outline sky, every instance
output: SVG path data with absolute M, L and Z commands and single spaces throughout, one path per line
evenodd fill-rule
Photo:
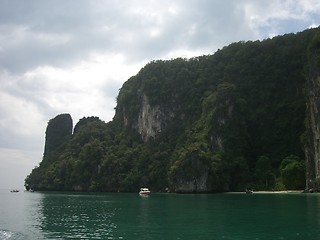
M 122 84 L 132 76 L 137 74 L 144 65 L 153 60 L 170 59 L 181 57 L 186 58 L 210 54 L 233 42 L 255 40 L 261 40 L 288 33 L 295 33 L 320 25 L 320 1 L 314 0 L 147 0 L 0 0 L 0 189 L 23 189 L 24 179 L 42 160 L 45 140 L 45 131 L 49 120 L 62 113 L 71 113 L 74 125 L 83 117 L 97 116 L 105 122 L 112 121 L 117 96 Z

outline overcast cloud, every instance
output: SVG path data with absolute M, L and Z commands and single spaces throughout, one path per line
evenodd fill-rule
M 42 159 L 47 121 L 61 113 L 71 113 L 75 125 L 82 116 L 97 116 L 108 123 L 114 115 L 115 99 L 121 86 L 129 77 L 136 74 L 144 65 L 152 60 L 180 57 L 190 57 L 214 53 L 217 49 L 236 41 L 259 40 L 286 33 L 303 31 L 305 29 L 318 26 L 320 22 L 320 1 L 316 0 L 189 0 L 45 0 L 0 0 L 0 188 L 23 188 L 24 179 Z

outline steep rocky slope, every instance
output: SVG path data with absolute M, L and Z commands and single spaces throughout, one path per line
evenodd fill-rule
M 148 186 L 155 191 L 197 192 L 240 191 L 246 188 L 265 189 L 302 188 L 306 184 L 298 181 L 295 185 L 284 186 L 293 175 L 304 177 L 305 165 L 307 170 L 307 188 L 319 176 L 318 166 L 319 82 L 318 53 L 315 49 L 315 39 L 318 29 L 312 29 L 296 34 L 289 34 L 262 41 L 233 43 L 211 55 L 197 57 L 189 59 L 175 59 L 168 61 L 152 61 L 123 84 L 118 96 L 115 116 L 111 122 L 105 123 L 96 117 L 84 118 L 77 123 L 72 134 L 70 128 L 70 116 L 64 114 L 64 130 L 50 130 L 56 121 L 50 120 L 46 134 L 46 149 L 42 163 L 26 179 L 26 186 L 36 189 L 49 190 L 116 191 L 135 191 L 142 186 Z

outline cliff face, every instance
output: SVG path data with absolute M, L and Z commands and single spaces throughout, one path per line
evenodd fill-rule
M 119 112 L 119 109 L 117 115 L 121 111 L 122 118 L 122 124 L 126 127 L 135 129 L 139 134 L 142 140 L 146 142 L 151 139 L 155 139 L 167 126 L 176 115 L 169 109 L 171 108 L 166 108 L 160 104 L 156 105 L 151 105 L 148 97 L 145 93 L 141 96 L 139 96 L 138 112 L 134 118 L 127 116 L 130 114 L 126 111 L 127 107 L 123 106 Z
M 319 125 L 320 117 L 319 112 L 320 104 L 319 97 L 315 95 L 315 92 L 319 90 L 319 86 L 315 86 L 315 88 L 309 92 L 309 95 L 307 105 L 306 135 L 305 152 L 306 160 L 306 185 L 307 189 L 312 189 L 316 187 L 315 184 L 316 179 L 319 178 L 319 165 L 320 155 L 319 148 L 320 150 L 319 142 L 320 138 Z M 315 83 L 314 78 L 310 83 Z
M 161 110 L 161 106 L 159 105 L 155 106 L 151 106 L 149 102 L 147 95 L 143 95 L 141 103 L 141 107 L 139 112 L 136 128 L 144 142 L 147 142 L 150 138 L 154 138 L 158 135 L 165 129 L 167 125 L 174 116 L 174 114 L 173 113 L 169 111 L 165 111 Z
M 307 101 L 306 130 L 305 148 L 306 164 L 306 189 L 315 189 L 320 190 L 320 61 L 320 41 L 315 38 L 309 51 L 309 75 L 307 79 L 306 87 L 307 91 Z
M 176 181 L 174 190 L 177 192 L 186 193 L 208 192 L 209 192 L 213 190 L 210 185 L 209 180 L 209 175 L 208 166 L 207 166 L 200 162 L 195 160 L 193 164 L 194 169 L 200 174 L 196 175 L 193 175 L 192 178 L 186 178 L 186 176 L 180 176 Z

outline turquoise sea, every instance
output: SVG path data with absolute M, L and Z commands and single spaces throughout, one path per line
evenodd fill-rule
M 259 193 L 249 194 L 240 193 L 187 195 L 154 193 L 147 197 L 141 197 L 137 194 L 129 193 L 111 193 L 91 194 L 69 193 L 31 193 L 27 192 L 11 193 L 7 190 L 0 190 L 0 239 L 130 239 L 153 239 L 179 239 L 183 240 L 190 239 L 235 239 L 239 240 L 244 239 L 260 240 L 291 239 L 320 240 L 320 194 L 304 194 L 298 193 L 276 194 L 263 194 Z

